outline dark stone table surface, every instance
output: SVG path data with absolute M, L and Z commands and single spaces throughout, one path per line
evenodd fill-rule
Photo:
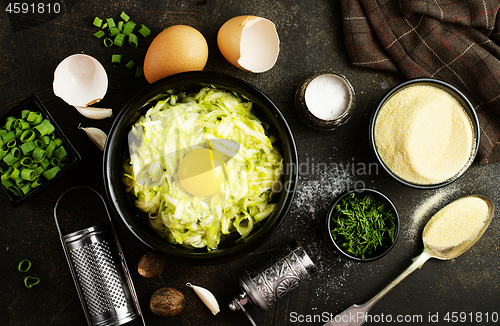
M 245 0 L 82 1 L 78 0 L 45 1 L 45 13 L 16 13 L 6 11 L 15 3 L 3 0 L 0 13 L 0 114 L 4 114 L 30 94 L 36 94 L 81 155 L 82 161 L 51 186 L 16 208 L 12 207 L 6 196 L 0 195 L 0 280 L 0 324 L 15 326 L 38 325 L 85 325 L 86 321 L 58 236 L 53 217 L 55 201 L 67 188 L 82 185 L 91 187 L 105 195 L 102 171 L 102 153 L 78 127 L 97 127 L 108 133 L 114 119 L 88 120 L 53 94 L 52 88 L 53 74 L 58 63 L 70 54 L 81 53 L 92 55 L 104 65 L 110 79 L 119 81 L 121 88 L 109 90 L 99 106 L 113 108 L 116 115 L 132 95 L 149 85 L 144 79 L 137 79 L 125 66 L 111 63 L 111 55 L 117 53 L 140 64 L 153 37 L 166 27 L 176 24 L 191 25 L 203 33 L 209 45 L 209 59 L 205 69 L 238 77 L 254 85 L 268 95 L 284 115 L 296 140 L 301 167 L 295 199 L 285 220 L 272 237 L 252 253 L 235 261 L 213 266 L 187 266 L 170 260 L 161 276 L 148 280 L 137 273 L 137 261 L 147 251 L 137 244 L 119 223 L 115 223 L 147 325 L 250 325 L 243 313 L 230 311 L 227 305 L 239 291 L 238 276 L 258 258 L 292 239 L 299 240 L 319 268 L 317 275 L 266 312 L 248 308 L 258 325 L 322 325 L 327 317 L 337 314 L 353 304 L 366 302 L 400 274 L 422 250 L 421 233 L 425 221 L 449 201 L 470 194 L 484 194 L 499 204 L 500 165 L 474 163 L 458 181 L 437 190 L 417 190 L 397 183 L 377 165 L 369 146 L 368 129 L 370 117 L 378 102 L 390 88 L 405 80 L 402 76 L 359 68 L 352 65 L 344 48 L 339 1 L 324 0 L 285 0 L 279 1 Z M 451 261 L 431 260 L 396 287 L 371 310 L 374 324 L 383 324 L 389 317 L 397 325 L 416 325 L 447 324 L 476 325 L 497 324 L 500 318 L 500 266 L 499 253 L 500 225 L 496 213 L 489 228 L 473 249 Z M 335 251 L 326 234 L 324 224 L 326 210 L 337 196 L 355 183 L 382 191 L 394 201 L 401 217 L 401 233 L 394 249 L 377 262 L 361 263 L 348 260 Z M 243 14 L 263 16 L 276 24 L 281 42 L 281 51 L 275 66 L 267 72 L 255 74 L 237 69 L 225 60 L 218 49 L 216 39 L 218 29 L 227 19 Z M 294 92 L 305 77 L 319 71 L 336 71 L 344 75 L 351 81 L 356 93 L 356 106 L 350 121 L 333 131 L 317 131 L 309 127 L 298 117 L 294 104 Z M 140 41 L 138 47 L 107 48 L 92 35 L 97 29 L 91 25 L 95 16 L 116 18 L 124 10 L 133 20 L 151 27 L 152 35 Z M 179 315 L 169 318 L 154 316 L 149 309 L 149 299 L 154 290 L 164 286 L 174 287 L 184 293 L 187 305 Z M 213 291 L 221 307 L 221 312 L 214 317 L 190 288 L 185 287 L 187 281 Z M 41 282 L 29 290 L 22 281 L 26 275 L 38 276 Z M 87 214 L 78 205 L 86 206 L 88 198 L 82 198 L 74 207 L 75 218 Z M 31 270 L 25 273 L 18 272 L 18 263 L 25 258 L 32 262 Z M 61 11 L 48 13 L 49 4 L 54 8 L 58 2 Z

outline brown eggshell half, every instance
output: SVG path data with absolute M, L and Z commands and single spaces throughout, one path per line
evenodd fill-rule
M 152 83 L 162 78 L 178 73 L 189 71 L 196 71 L 203 70 L 208 59 L 208 45 L 203 35 L 196 29 L 192 27 L 184 25 L 175 25 L 166 29 L 156 36 L 149 47 L 144 60 L 144 75 L 148 82 Z
M 217 40 L 219 49 L 225 58 L 232 64 L 241 69 L 258 73 L 266 71 L 272 68 L 276 62 L 279 52 L 279 38 L 274 23 L 262 17 L 247 15 L 232 18 L 222 25 L 218 33 Z

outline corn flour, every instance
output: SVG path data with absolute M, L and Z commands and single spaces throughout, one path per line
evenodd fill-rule
M 467 163 L 473 150 L 474 138 L 472 123 L 469 117 L 459 102 L 447 92 L 437 87 L 424 85 L 417 85 L 403 89 L 391 97 L 383 106 L 379 112 L 375 122 L 374 139 L 377 150 L 382 160 L 393 173 L 408 182 L 420 185 L 438 184 L 446 181 L 458 174 Z

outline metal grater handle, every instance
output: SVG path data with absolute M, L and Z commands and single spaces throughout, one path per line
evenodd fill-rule
M 60 196 L 54 208 L 54 217 L 66 258 L 89 326 L 101 326 L 122 325 L 140 316 L 144 326 L 145 324 L 123 254 L 114 229 L 104 200 L 97 191 L 91 188 L 82 186 L 69 189 Z M 62 236 L 57 216 L 57 207 L 61 198 L 69 191 L 76 188 L 84 188 L 94 191 L 103 201 L 108 217 L 108 222 L 74 232 Z

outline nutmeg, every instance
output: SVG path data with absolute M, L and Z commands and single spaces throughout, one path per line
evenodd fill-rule
M 155 315 L 167 317 L 173 316 L 179 313 L 183 310 L 185 304 L 185 300 L 183 294 L 177 290 L 173 288 L 167 287 L 163 287 L 154 292 L 150 299 L 150 309 Z
M 146 278 L 150 278 L 155 277 L 161 274 L 165 267 L 166 261 L 161 257 L 152 253 L 148 252 L 142 256 L 139 260 L 138 265 L 138 270 L 139 274 Z

